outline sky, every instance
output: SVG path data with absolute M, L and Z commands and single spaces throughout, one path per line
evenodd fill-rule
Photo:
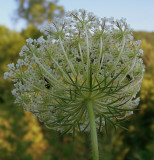
M 59 0 L 58 5 L 63 5 L 65 10 L 70 10 L 83 8 L 90 12 L 92 12 L 99 17 L 112 17 L 119 18 L 123 17 L 127 19 L 127 23 L 135 30 L 154 31 L 154 0 Z M 8 28 L 13 29 L 20 31 L 21 29 L 25 27 L 25 22 L 21 20 L 18 22 L 14 23 L 12 19 L 14 17 L 16 8 L 17 6 L 15 0 L 0 0 L 0 25 L 6 25 Z

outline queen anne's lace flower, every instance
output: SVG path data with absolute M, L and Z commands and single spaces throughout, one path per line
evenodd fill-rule
M 14 83 L 15 89 L 11 92 L 16 98 L 16 103 L 22 105 L 26 111 L 30 111 L 43 122 L 47 126 L 56 130 L 64 132 L 87 131 L 89 130 L 89 122 L 88 113 L 86 105 L 89 100 L 92 103 L 95 116 L 96 127 L 100 132 L 107 121 L 115 125 L 120 125 L 115 122 L 133 114 L 133 109 L 139 104 L 139 98 L 136 98 L 136 95 L 140 89 L 140 85 L 143 77 L 144 67 L 141 57 L 143 52 L 140 48 L 140 41 L 135 42 L 133 39 L 132 32 L 125 19 L 115 20 L 113 17 L 100 19 L 96 17 L 93 13 L 88 13 L 84 10 L 68 12 L 64 19 L 55 19 L 52 24 L 48 24 L 41 28 L 41 32 L 47 34 L 46 38 L 41 37 L 37 40 L 27 39 L 27 45 L 22 48 L 20 55 L 24 57 L 23 60 L 18 60 L 16 66 L 10 63 L 9 68 L 10 72 L 4 73 L 4 78 L 11 78 Z

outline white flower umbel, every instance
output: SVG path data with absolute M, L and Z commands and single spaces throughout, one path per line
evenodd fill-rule
M 92 13 L 88 13 L 84 10 L 75 11 L 68 12 L 63 19 L 56 19 L 51 23 L 41 28 L 41 32 L 48 35 L 37 40 L 27 39 L 27 46 L 24 46 L 20 53 L 21 56 L 23 56 L 23 60 L 19 59 L 15 67 L 12 63 L 9 67 L 10 72 L 4 74 L 4 78 L 11 78 L 16 88 L 12 92 L 16 97 L 16 103 L 23 105 L 24 109 L 31 112 L 48 127 L 63 133 L 69 132 L 74 134 L 77 131 L 90 131 L 91 135 L 93 154 L 93 159 L 98 160 L 97 129 L 101 132 L 107 121 L 116 126 L 120 126 L 119 121 L 133 114 L 133 110 L 139 104 L 139 98 L 136 98 L 136 95 L 140 89 L 140 85 L 142 81 L 144 70 L 144 66 L 141 57 L 143 52 L 140 48 L 140 41 L 135 42 L 133 39 L 132 32 L 129 26 L 123 17 L 121 20 L 116 20 L 112 17 L 99 19 Z

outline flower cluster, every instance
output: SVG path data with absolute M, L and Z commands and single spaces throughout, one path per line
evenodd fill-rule
M 27 45 L 23 47 L 19 55 L 24 58 L 18 60 L 16 66 L 13 64 L 9 64 L 9 70 L 11 71 L 4 74 L 4 78 L 11 78 L 14 83 L 15 89 L 13 89 L 12 93 L 16 98 L 15 103 L 22 105 L 26 111 L 30 111 L 43 122 L 48 127 L 63 132 L 88 131 L 89 129 L 89 121 L 87 107 L 86 108 L 87 101 L 91 101 L 93 106 L 95 117 L 96 128 L 101 131 L 107 121 L 117 125 L 116 121 L 123 119 L 132 114 L 134 109 L 139 104 L 139 98 L 136 98 L 136 95 L 140 89 L 140 85 L 144 74 L 144 66 L 141 57 L 143 52 L 140 48 L 141 41 L 134 41 L 131 29 L 124 18 L 115 21 L 114 18 L 98 18 L 92 13 L 88 13 L 84 10 L 80 10 L 78 11 L 67 12 L 64 17 L 60 19 L 56 19 L 50 24 L 45 25 L 41 29 L 44 35 L 38 39 L 27 39 Z

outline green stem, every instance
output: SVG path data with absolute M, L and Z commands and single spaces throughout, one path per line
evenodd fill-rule
M 87 104 L 87 106 L 89 118 L 90 125 L 91 139 L 92 148 L 93 160 L 99 160 L 98 144 L 97 135 L 95 120 L 95 114 L 94 116 L 93 106 L 91 101 L 88 101 Z

